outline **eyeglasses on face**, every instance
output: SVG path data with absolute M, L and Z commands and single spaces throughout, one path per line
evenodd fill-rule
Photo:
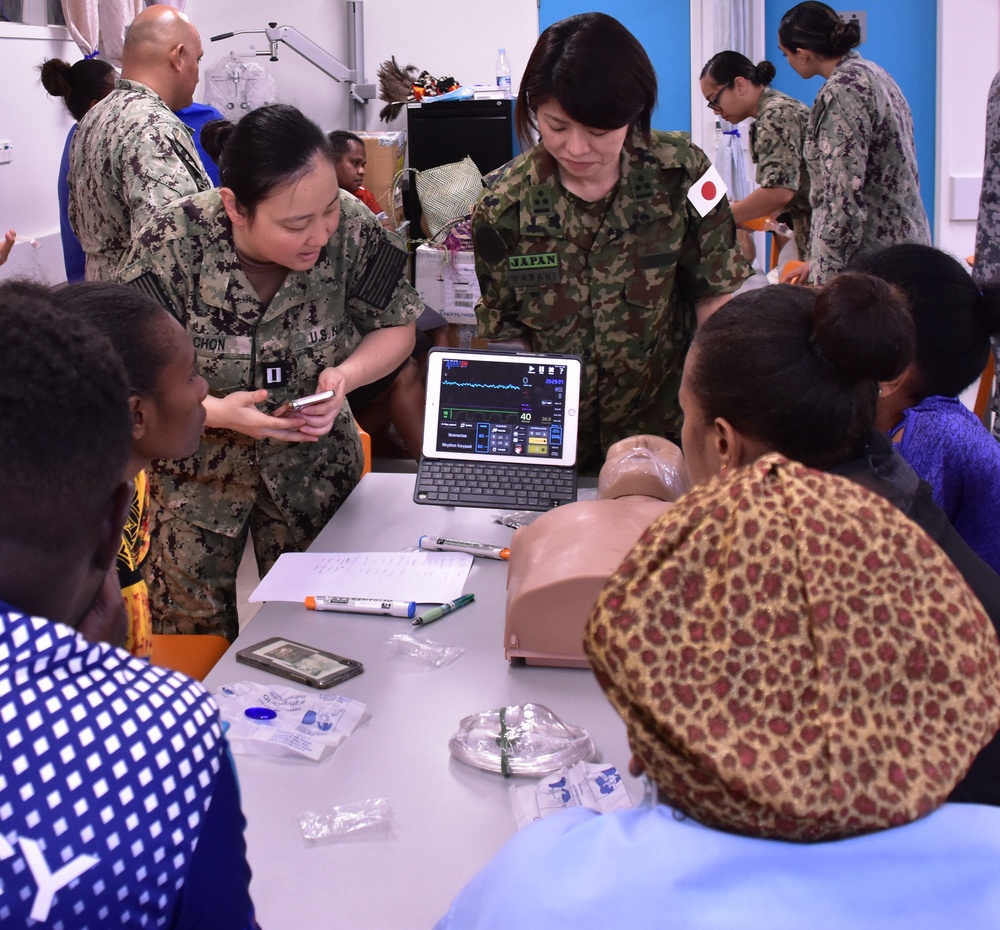
M 726 89 L 730 88 L 733 84 L 729 83 L 720 88 L 718 92 L 707 100 L 707 105 L 710 110 L 717 113 L 721 111 L 718 101 Z

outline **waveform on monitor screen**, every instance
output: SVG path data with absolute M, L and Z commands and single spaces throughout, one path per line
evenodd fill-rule
M 524 385 L 510 384 L 493 384 L 476 382 L 452 381 L 442 379 L 442 385 L 466 388 L 496 389 L 501 390 L 512 390 L 519 391 L 523 389 Z

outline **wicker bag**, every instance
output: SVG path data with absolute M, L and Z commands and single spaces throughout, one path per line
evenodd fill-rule
M 484 186 L 482 175 L 472 159 L 467 156 L 460 161 L 420 171 L 413 169 L 417 194 L 424 217 L 430 239 L 435 240 L 454 225 L 469 216 Z

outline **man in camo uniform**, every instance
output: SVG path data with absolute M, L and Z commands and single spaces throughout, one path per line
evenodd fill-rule
M 487 188 L 472 214 L 476 268 L 483 295 L 476 308 L 480 334 L 493 341 L 526 340 L 533 351 L 578 354 L 583 360 L 577 458 L 582 471 L 596 474 L 611 444 L 631 434 L 649 433 L 679 440 L 682 416 L 677 399 L 684 359 L 696 326 L 696 307 L 700 302 L 732 293 L 753 273 L 736 247 L 733 217 L 725 197 L 702 217 L 687 195 L 710 167 L 708 157 L 679 134 L 653 132 L 651 145 L 636 131 L 626 140 L 621 161 L 621 178 L 600 217 L 560 185 L 555 159 L 540 146 L 486 177 Z
M 992 82 L 989 93 L 987 110 L 985 155 L 975 250 L 974 276 L 978 284 L 991 283 L 1000 284 L 1000 72 Z M 994 414 L 993 433 L 1000 439 L 1000 387 L 994 393 L 992 404 Z M 997 384 L 1000 385 L 1000 347 L 994 342 L 994 351 L 997 356 Z
M 893 79 L 879 66 L 861 57 L 855 50 L 843 56 L 817 94 L 811 113 L 805 152 L 811 179 L 812 227 L 809 282 L 819 285 L 847 266 L 853 257 L 898 242 L 931 243 L 928 220 L 921 200 L 911 112 L 903 94 Z
M 191 105 L 203 46 L 197 31 L 186 17 L 169 6 L 157 4 L 142 11 L 131 24 L 124 42 L 122 76 L 111 95 L 93 106 L 80 123 L 71 146 L 69 177 L 69 218 L 86 254 L 86 279 L 111 280 L 129 246 L 154 209 L 185 196 L 213 187 L 202 165 L 190 131 L 173 112 Z
M 339 225 L 315 264 L 306 271 L 290 271 L 264 308 L 235 251 L 232 230 L 217 189 L 187 198 L 157 213 L 136 241 L 119 274 L 122 280 L 143 288 L 176 316 L 194 341 L 198 368 L 216 397 L 244 390 L 268 388 L 267 409 L 316 391 L 320 372 L 345 362 L 366 336 L 390 326 L 410 329 L 410 343 L 393 367 L 412 349 L 412 324 L 423 305 L 404 275 L 406 258 L 365 205 L 341 192 Z M 148 579 L 155 632 L 218 633 L 232 640 L 238 633 L 235 587 L 237 567 L 250 531 L 262 574 L 268 570 L 282 551 L 306 549 L 360 479 L 363 462 L 360 438 L 349 407 L 345 404 L 328 434 L 311 443 L 257 440 L 231 430 L 207 429 L 198 453 L 182 461 L 155 463 L 150 472 L 151 571 Z

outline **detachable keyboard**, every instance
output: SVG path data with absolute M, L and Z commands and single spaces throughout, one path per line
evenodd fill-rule
M 454 460 L 425 458 L 420 461 L 413 498 L 416 503 L 455 506 L 488 507 L 507 509 L 545 510 L 577 500 L 577 478 L 575 469 L 555 466 L 530 466 L 500 463 L 483 464 Z

